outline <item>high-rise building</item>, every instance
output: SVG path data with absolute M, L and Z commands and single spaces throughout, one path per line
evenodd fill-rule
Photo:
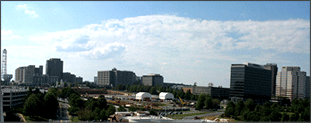
M 275 96 L 276 86 L 276 78 L 278 70 L 277 64 L 270 63 L 266 63 L 268 64 L 264 65 L 264 68 L 272 71 L 271 86 L 271 96 Z
M 231 67 L 230 89 L 230 97 L 232 101 L 236 102 L 239 100 L 247 100 L 248 98 L 253 99 L 255 103 L 263 103 L 271 99 L 271 89 L 272 71 L 264 68 L 263 66 L 257 64 L 247 63 L 245 64 L 232 64 Z
M 98 80 L 97 76 L 94 76 L 94 82 L 97 86 L 98 84 Z
M 148 75 L 143 75 L 142 78 L 142 83 L 145 85 L 150 86 L 163 85 L 163 77 L 159 74 L 150 74 Z
M 43 71 L 43 67 L 41 64 L 38 69 L 37 67 L 36 69 L 35 65 L 30 65 L 26 67 L 20 67 L 15 70 L 15 82 L 22 84 L 21 83 L 29 84 L 33 83 L 33 77 L 36 76 L 42 76 Z
M 58 81 L 60 81 L 60 79 L 63 79 L 63 61 L 61 61 L 61 59 L 56 58 L 52 58 L 46 61 L 46 74 L 49 76 L 58 76 Z
M 306 76 L 306 72 L 302 71 L 300 71 L 300 67 L 299 67 L 285 66 L 287 67 L 282 67 L 282 70 L 279 72 L 278 73 L 276 81 L 276 96 L 287 97 L 291 100 L 291 101 L 296 98 L 304 99 L 309 97 L 310 92 L 308 92 L 310 87 L 310 84 L 309 77 Z
M 98 80 L 98 85 L 105 86 L 112 86 L 114 87 L 120 84 L 125 85 L 132 85 L 136 80 L 136 74 L 134 72 L 130 71 L 120 71 L 115 68 L 109 71 L 98 71 L 98 76 L 97 74 Z

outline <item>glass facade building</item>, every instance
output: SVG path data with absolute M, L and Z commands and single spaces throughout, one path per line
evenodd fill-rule
M 263 66 L 255 64 L 248 63 L 246 64 L 232 64 L 231 67 L 230 89 L 230 97 L 232 101 L 236 102 L 239 100 L 247 100 L 248 98 L 252 99 L 257 103 L 263 103 L 268 100 L 271 99 L 271 89 L 272 71 L 264 68 Z

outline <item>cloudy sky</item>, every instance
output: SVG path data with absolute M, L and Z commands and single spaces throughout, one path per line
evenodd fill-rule
M 237 1 L 233 2 L 213 1 L 200 1 L 178 2 L 174 1 L 162 2 L 143 1 L 135 2 L 109 2 L 105 1 L 91 2 L 74 2 L 70 1 L 44 2 L 19 2 L 1 1 L 1 51 L 6 48 L 8 52 L 7 72 L 12 75 L 14 80 L 15 69 L 21 66 L 36 65 L 43 65 L 45 70 L 46 61 L 50 58 L 61 58 L 64 62 L 64 72 L 70 72 L 83 77 L 84 80 L 92 81 L 100 70 L 110 70 L 115 67 L 120 70 L 129 70 L 135 72 L 139 76 L 152 73 L 162 74 L 165 82 L 175 82 L 189 84 L 197 82 L 199 86 L 206 86 L 210 81 L 216 86 L 230 87 L 230 70 L 231 64 L 238 64 L 248 62 L 260 64 L 277 63 L 279 70 L 284 66 L 300 66 L 302 71 L 306 71 L 310 76 L 310 2 L 293 2 L 281 1 L 273 2 Z

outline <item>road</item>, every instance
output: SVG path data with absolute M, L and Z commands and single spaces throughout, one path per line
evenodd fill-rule
M 69 105 L 65 103 L 59 102 L 59 104 L 58 117 L 55 121 L 54 119 L 54 122 L 70 122 L 70 118 L 67 110 L 69 107 Z
M 224 113 L 223 111 L 219 112 L 213 112 L 200 115 L 191 116 L 187 116 L 182 119 L 188 120 L 186 119 L 192 119 L 197 116 L 197 117 L 201 117 L 210 116 L 220 115 Z

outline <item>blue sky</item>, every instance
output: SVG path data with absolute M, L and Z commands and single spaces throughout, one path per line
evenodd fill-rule
M 1 1 L 1 49 L 8 49 L 8 72 L 14 75 L 15 69 L 21 66 L 34 65 L 45 65 L 47 59 L 55 57 L 64 59 L 64 71 L 73 73 L 91 82 L 99 70 L 109 70 L 115 67 L 121 70 L 133 70 L 138 76 L 153 73 L 161 73 L 164 77 L 164 81 L 192 84 L 196 81 L 201 87 L 212 81 L 216 86 L 230 87 L 230 64 L 250 62 L 261 64 L 270 63 L 277 63 L 280 71 L 282 66 L 298 66 L 309 75 L 310 65 L 310 2 L 306 1 L 231 1 L 152 1 L 122 1 L 118 2 L 110 1 L 87 2 L 73 1 L 57 1 L 53 2 L 37 1 L 24 2 L 16 1 Z

